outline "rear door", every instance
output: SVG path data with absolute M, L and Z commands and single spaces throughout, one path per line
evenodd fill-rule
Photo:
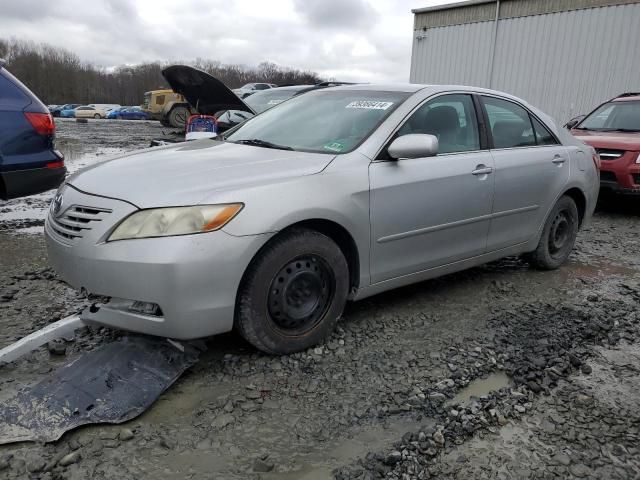
M 536 234 L 556 198 L 568 181 L 570 172 L 570 165 L 568 152 L 545 125 L 523 106 L 511 100 L 482 94 L 481 99 L 490 133 L 491 151 L 495 167 L 495 190 L 492 217 L 487 246 L 488 251 L 494 251 L 528 241 Z
M 413 133 L 433 134 L 439 138 L 439 154 L 433 157 L 397 160 L 382 157 L 370 164 L 371 246 L 371 276 L 374 283 L 414 273 L 475 256 L 485 252 L 493 195 L 493 160 L 481 137 L 476 108 L 471 94 L 447 94 L 430 99 L 417 108 L 398 130 L 390 142 L 398 136 Z

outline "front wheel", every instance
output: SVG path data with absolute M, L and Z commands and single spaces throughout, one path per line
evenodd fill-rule
M 306 349 L 318 343 L 331 333 L 345 306 L 349 288 L 349 272 L 347 262 L 340 248 L 328 237 L 318 232 L 304 229 L 296 229 L 279 236 L 264 247 L 248 268 L 239 291 L 235 320 L 235 325 L 243 337 L 260 350 L 272 354 L 288 354 Z
M 92 118 L 96 119 L 100 119 L 102 117 L 98 114 L 94 114 L 94 117 Z
M 552 210 L 545 223 L 539 243 L 535 251 L 528 255 L 530 263 L 539 269 L 548 270 L 556 269 L 566 262 L 574 246 L 579 226 L 579 216 L 577 207 L 574 200 L 567 196 L 563 196 L 558 201 Z

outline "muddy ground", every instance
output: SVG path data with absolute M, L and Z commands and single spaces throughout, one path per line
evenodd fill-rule
M 640 477 L 640 202 L 606 198 L 590 226 L 582 230 L 570 263 L 555 272 L 532 271 L 524 261 L 514 258 L 389 292 L 348 306 L 336 332 L 324 345 L 286 357 L 270 357 L 257 352 L 234 333 L 212 338 L 199 363 L 184 374 L 145 414 L 123 425 L 81 427 L 51 444 L 24 443 L 0 447 L 0 478 L 122 478 L 308 479 L 441 478 L 447 479 L 568 478 L 631 479 Z M 49 193 L 0 205 L 0 347 L 52 321 L 83 308 L 87 302 L 58 280 L 47 264 L 41 229 Z M 85 125 L 62 121 L 58 123 L 59 146 L 66 152 L 72 170 L 127 149 L 143 147 L 163 130 L 152 122 L 95 121 Z M 45 347 L 12 364 L 0 367 L 0 403 L 8 399 L 64 363 L 118 335 L 103 329 L 84 329 L 73 339 L 49 350 Z

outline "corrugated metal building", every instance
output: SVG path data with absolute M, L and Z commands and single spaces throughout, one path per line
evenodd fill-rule
M 411 83 L 460 84 L 487 87 L 512 93 L 541 108 L 562 123 L 579 114 L 587 113 L 600 103 L 622 92 L 640 90 L 640 0 L 472 0 L 460 3 L 414 10 L 414 33 L 410 79 Z

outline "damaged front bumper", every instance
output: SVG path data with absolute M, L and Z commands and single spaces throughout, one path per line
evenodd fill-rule
M 68 186 L 63 194 L 66 206 L 55 216 L 49 215 L 45 224 L 45 235 L 50 262 L 62 279 L 75 288 L 111 299 L 107 302 L 80 315 L 83 320 L 115 328 L 147 334 L 184 340 L 205 337 L 232 330 L 236 295 L 242 276 L 251 259 L 266 240 L 265 235 L 236 237 L 221 231 L 202 234 L 157 238 L 125 240 L 110 242 L 105 241 L 114 226 L 137 208 L 126 202 L 82 193 Z M 72 230 L 65 230 L 65 215 L 76 218 L 78 208 L 83 212 L 100 212 L 76 237 Z M 151 313 L 137 307 L 139 301 L 160 307 Z

